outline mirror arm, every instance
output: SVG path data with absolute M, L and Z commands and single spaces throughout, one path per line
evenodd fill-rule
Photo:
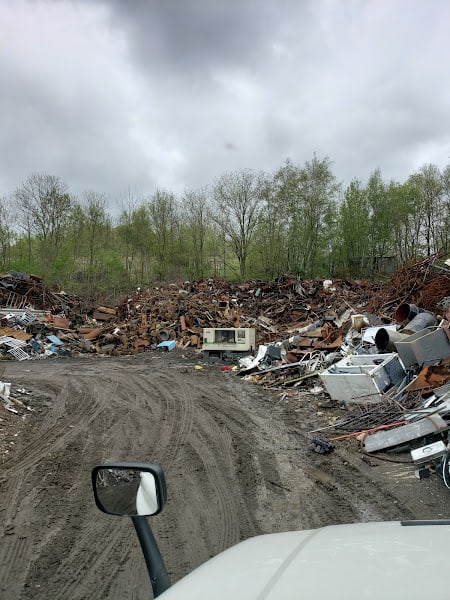
M 145 516 L 136 515 L 131 517 L 137 535 L 144 555 L 154 595 L 155 598 L 168 589 L 171 585 L 167 571 L 151 528 Z

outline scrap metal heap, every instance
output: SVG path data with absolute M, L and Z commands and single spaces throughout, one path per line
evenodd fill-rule
M 102 303 L 90 307 L 79 298 L 67 294 L 48 291 L 40 278 L 17 273 L 8 273 L 0 276 L 1 325 L 3 337 L 17 339 L 23 352 L 32 357 L 90 352 L 109 355 L 132 354 L 156 347 L 162 341 L 175 340 L 178 348 L 201 348 L 203 327 L 255 327 L 258 333 L 257 344 L 268 343 L 295 332 L 312 321 L 325 320 L 324 338 L 329 344 L 339 337 L 339 331 L 332 325 L 333 319 L 350 307 L 358 311 L 366 305 L 373 292 L 374 286 L 365 281 L 335 280 L 330 286 L 321 280 L 301 280 L 296 277 L 283 276 L 272 282 L 254 280 L 240 284 L 210 279 L 188 282 L 177 282 L 161 287 L 134 291 L 116 306 L 107 306 Z M 6 357 L 11 347 L 0 338 L 0 349 L 8 349 L 3 353 Z
M 66 312 L 74 312 L 78 309 L 82 310 L 84 307 L 84 303 L 80 298 L 68 295 L 64 292 L 57 293 L 49 290 L 45 285 L 42 278 L 36 275 L 32 275 L 21 273 L 14 271 L 0 274 L 0 310 L 10 312 L 13 310 L 32 309 L 38 311 L 51 311 L 55 313 Z
M 115 306 L 100 302 L 95 305 L 73 295 L 49 290 L 38 276 L 14 272 L 0 274 L 0 358 L 31 358 L 82 353 L 95 353 L 105 355 L 133 354 L 157 347 L 159 343 L 174 340 L 177 348 L 201 349 L 203 327 L 255 327 L 257 332 L 257 345 L 295 338 L 293 343 L 285 344 L 288 349 L 284 362 L 293 363 L 317 350 L 328 352 L 340 348 L 353 314 L 368 313 L 371 324 L 383 323 L 390 319 L 397 303 L 419 300 L 423 309 L 434 310 L 448 289 L 448 273 L 438 270 L 435 258 L 429 258 L 395 273 L 388 285 L 346 279 L 330 280 L 306 280 L 286 275 L 269 282 L 254 280 L 239 284 L 217 279 L 177 282 L 156 288 L 135 290 Z
M 376 310 L 381 313 L 385 308 L 389 312 L 395 306 L 404 302 L 411 302 L 427 310 L 434 312 L 439 310 L 442 298 L 450 295 L 450 268 L 439 255 L 432 255 L 420 261 L 406 264 L 393 273 L 388 283 L 380 287 L 369 302 L 367 307 L 369 311 Z
M 248 381 L 267 387 L 282 389 L 285 396 L 300 398 L 302 394 L 329 394 L 331 407 L 345 408 L 345 416 L 335 416 L 330 424 L 311 433 L 313 450 L 325 454 L 333 451 L 338 440 L 357 438 L 367 454 L 407 446 L 421 477 L 433 472 L 439 473 L 450 490 L 450 263 L 436 256 L 400 268 L 385 285 L 347 279 L 329 280 L 306 280 L 286 275 L 269 282 L 254 280 L 239 284 L 216 279 L 176 282 L 156 288 L 135 290 L 113 307 L 102 301 L 92 305 L 75 296 L 48 290 L 40 277 L 13 272 L 0 275 L 0 360 L 24 360 L 88 353 L 114 356 L 139 353 L 151 349 L 192 349 L 194 356 L 201 356 L 203 330 L 210 328 L 255 328 L 257 355 L 240 358 L 238 374 Z M 8 384 L 0 383 L 0 396 L 12 412 Z M 231 371 L 230 365 L 223 365 L 222 370 Z M 335 432 L 324 438 L 324 431 Z

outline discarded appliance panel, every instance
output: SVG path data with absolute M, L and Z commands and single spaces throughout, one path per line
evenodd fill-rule
M 396 353 L 390 354 L 351 355 L 331 366 L 320 374 L 320 378 L 331 399 L 348 403 L 380 402 L 380 394 L 393 385 L 397 385 L 403 380 L 405 373 Z
M 413 450 L 412 450 L 410 454 L 414 464 L 419 465 L 423 464 L 427 462 L 432 461 L 441 457 L 445 455 L 447 451 L 446 445 L 441 440 Z
M 432 414 L 416 421 L 387 430 L 377 431 L 368 435 L 364 440 L 364 447 L 367 452 L 374 452 L 400 445 L 413 440 L 420 439 L 429 434 L 436 434 L 448 430 L 449 426 L 445 420 L 438 414 Z
M 407 337 L 403 340 L 396 342 L 395 346 L 403 365 L 407 368 L 433 364 L 444 358 L 450 356 L 450 343 L 443 328 L 439 327 L 429 327 Z
M 205 328 L 203 331 L 203 342 L 202 349 L 204 359 L 211 362 L 234 360 L 239 356 L 253 354 L 256 347 L 256 329 L 252 328 Z
M 431 332 L 434 331 L 434 327 L 428 327 L 416 333 L 409 335 L 403 339 L 396 342 L 395 345 L 396 350 L 402 363 L 406 369 L 416 368 L 418 367 L 417 358 L 415 354 L 414 349 L 413 342 L 418 339 Z

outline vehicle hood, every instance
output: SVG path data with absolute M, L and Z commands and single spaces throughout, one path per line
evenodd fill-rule
M 434 600 L 449 600 L 450 594 L 447 572 L 450 553 L 450 524 L 412 524 L 405 526 L 400 521 L 330 526 L 319 529 L 257 536 L 240 543 L 213 558 L 182 579 L 160 596 L 166 600 L 236 600 L 240 599 L 289 600 L 293 599 L 312 600 L 389 599 L 407 598 L 411 600 L 430 597 Z

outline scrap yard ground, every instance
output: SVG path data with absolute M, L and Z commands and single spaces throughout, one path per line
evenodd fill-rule
M 111 460 L 134 460 L 162 464 L 168 482 L 168 502 L 164 512 L 151 520 L 171 577 L 175 581 L 212 556 L 241 540 L 256 534 L 317 527 L 329 524 L 392 519 L 450 518 L 449 493 L 437 475 L 419 482 L 407 455 L 389 456 L 390 461 L 363 455 L 355 438 L 338 442 L 333 454 L 320 455 L 310 451 L 311 430 L 328 423 L 331 411 L 320 406 L 322 399 L 309 395 L 289 395 L 248 383 L 214 364 L 195 370 L 199 355 L 176 350 L 170 353 L 146 352 L 130 356 L 110 357 L 87 356 L 19 362 L 6 360 L 2 381 L 11 382 L 11 394 L 24 403 L 14 405 L 18 412 L 1 411 L 0 548 L 0 597 L 7 600 L 32 599 L 148 599 L 149 583 L 142 555 L 130 520 L 111 517 L 97 512 L 90 489 L 90 471 L 93 465 Z

